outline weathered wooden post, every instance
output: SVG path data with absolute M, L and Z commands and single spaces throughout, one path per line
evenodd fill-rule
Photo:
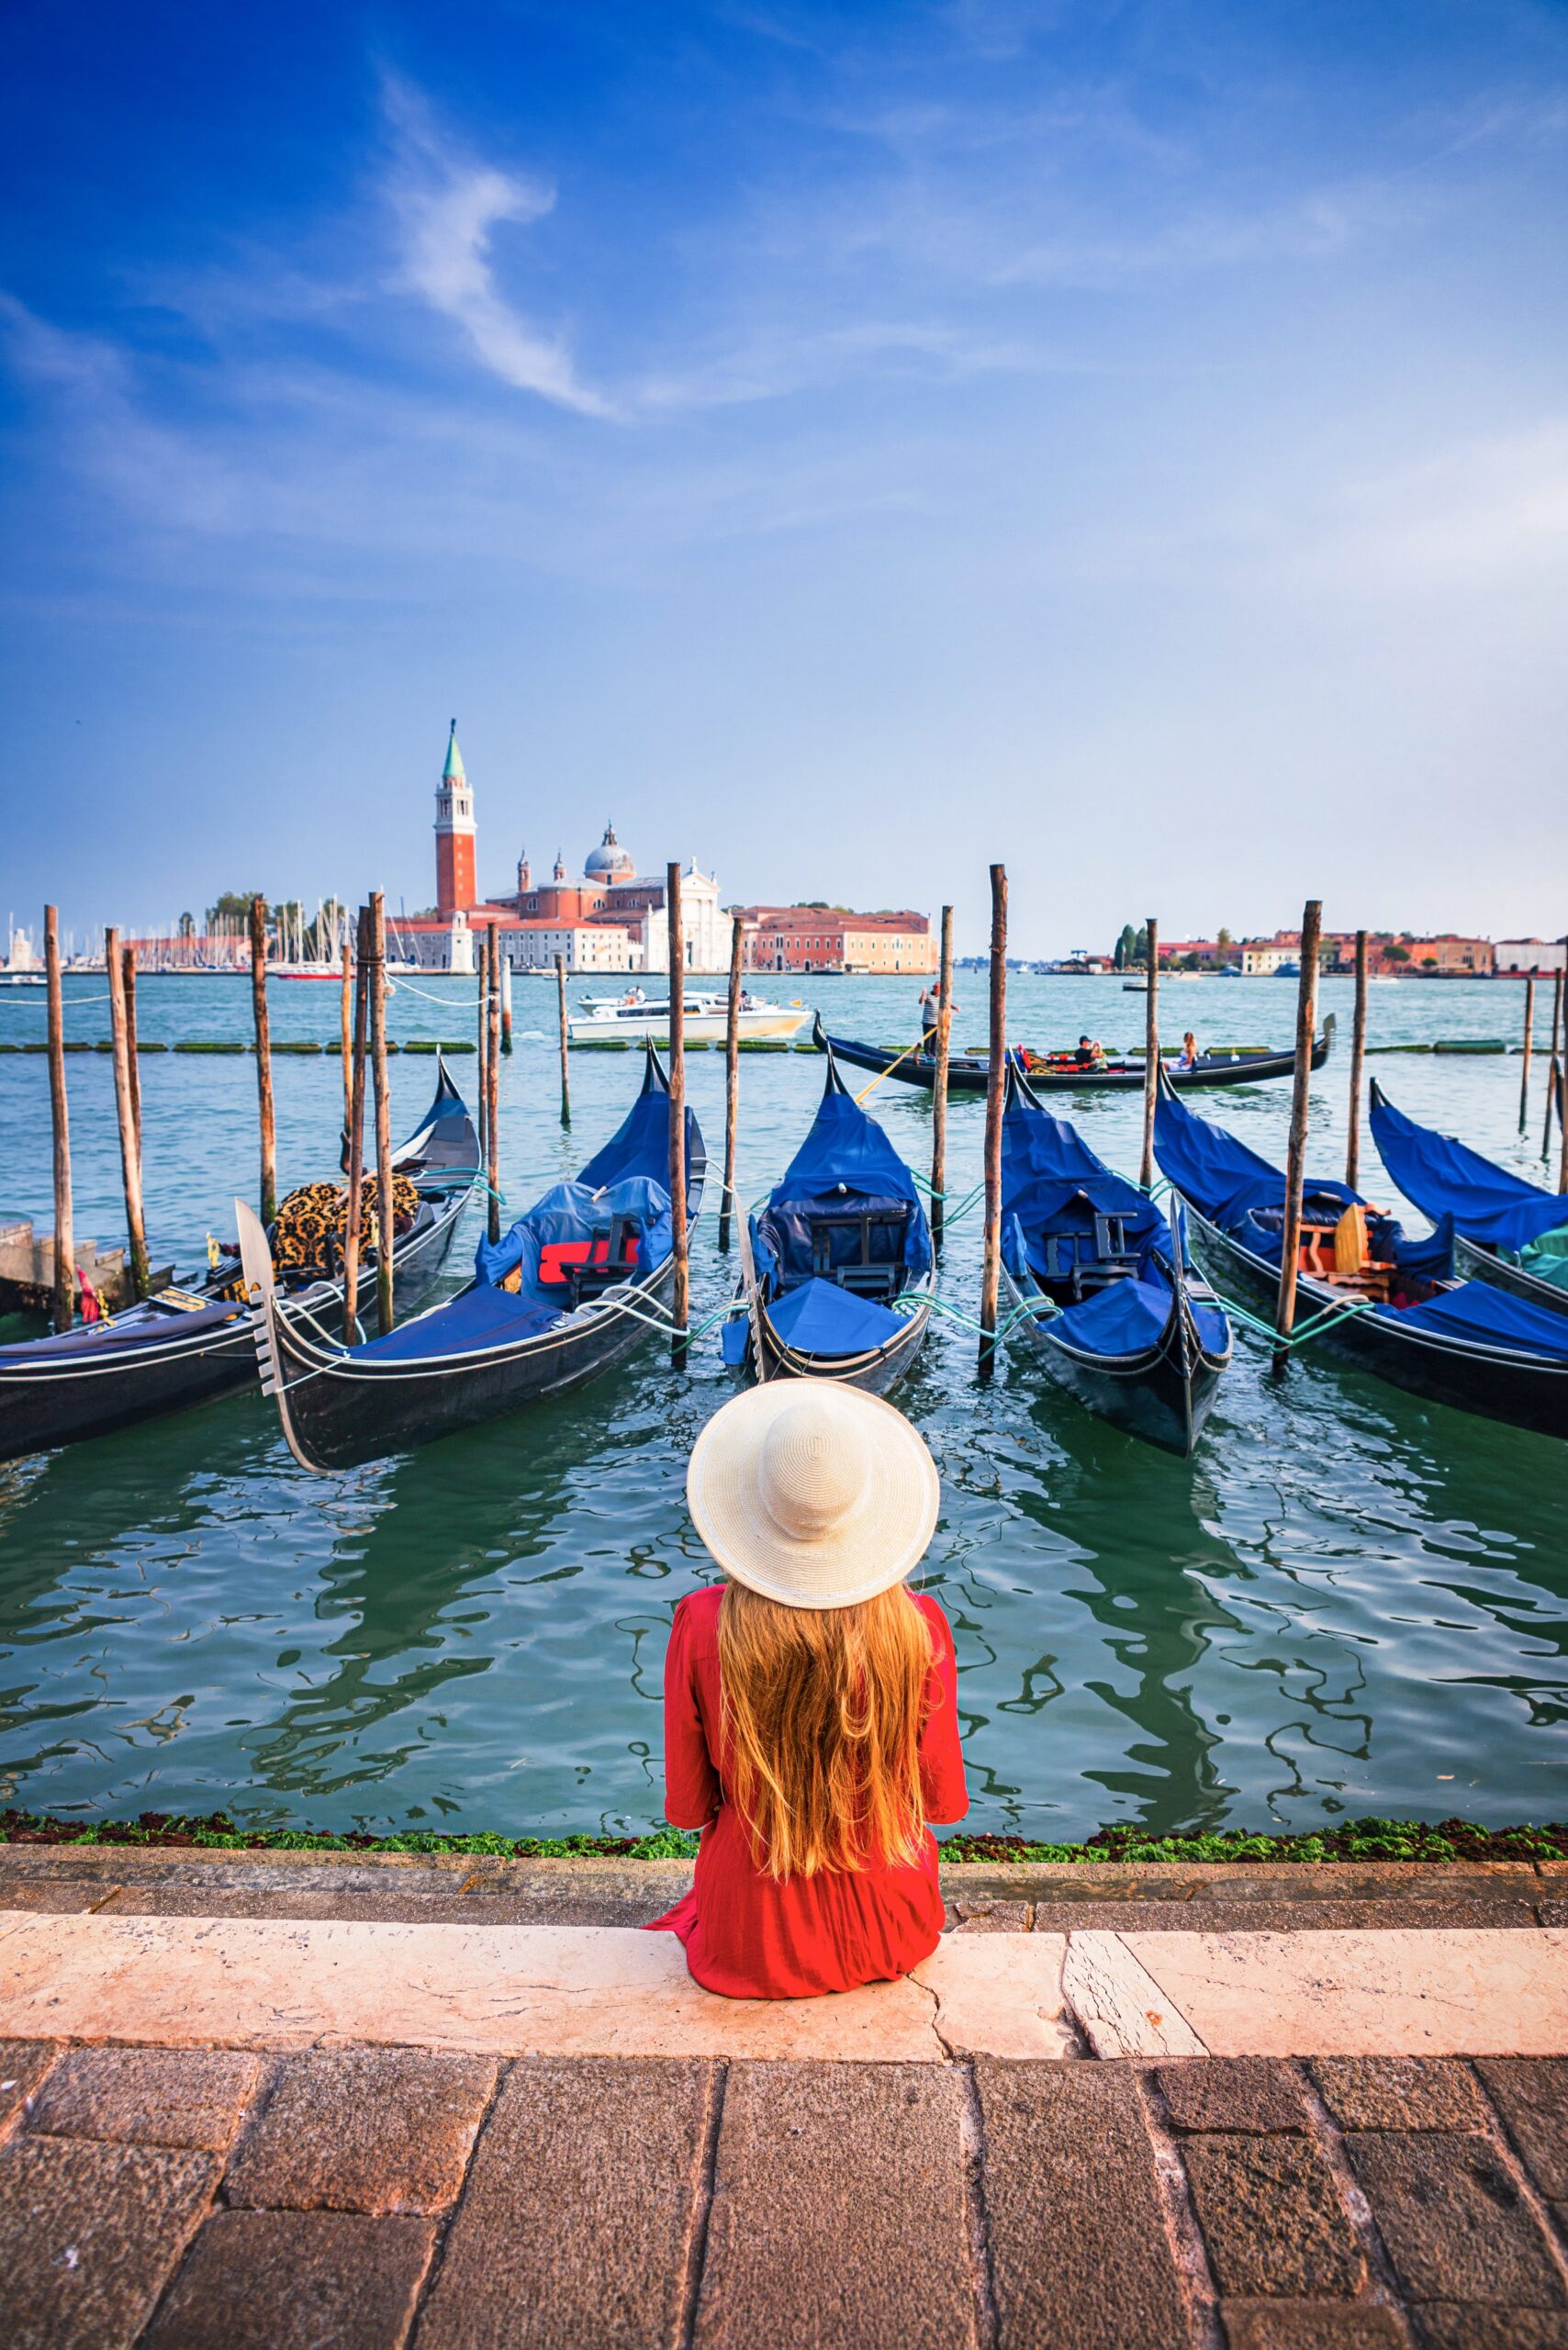
M 569 1032 L 565 959 L 560 952 L 554 957 L 557 986 L 557 994 L 561 1094 L 561 1123 L 564 1127 L 570 1127 L 569 1060 Z
M 991 902 L 989 1061 L 984 1146 L 984 1225 L 980 1324 L 980 1370 L 981 1377 L 990 1376 L 994 1361 L 1000 1267 L 1001 1214 L 1001 1151 L 1006 1072 L 1005 1021 L 1007 889 L 1004 865 L 993 864 L 990 869 Z
M 377 890 L 370 897 L 370 941 L 372 963 L 368 988 L 372 1062 L 375 1091 L 376 1178 L 376 1260 L 379 1334 L 387 1335 L 394 1326 L 394 1297 L 395 1223 L 390 1115 L 386 1032 L 386 934 L 383 893 Z
M 478 1076 L 477 1082 L 477 1115 L 476 1127 L 481 1162 L 487 1165 L 488 1031 L 487 933 L 482 929 L 473 934 L 476 980 Z
M 512 1032 L 512 971 L 510 955 L 502 954 L 500 964 L 500 1022 L 501 1051 L 504 1056 L 510 1057 L 513 1051 Z
M 1154 1126 L 1160 1066 L 1158 993 L 1159 982 L 1158 921 L 1153 917 L 1147 918 L 1148 957 L 1148 990 L 1146 1004 L 1146 1058 L 1143 1102 L 1142 1143 L 1139 1182 L 1146 1192 L 1152 1188 L 1155 1173 L 1154 1147 Z
M 346 934 L 342 944 L 340 1019 L 342 1070 L 344 1102 L 343 1123 L 346 1151 L 349 1128 L 353 1114 L 353 1091 L 354 970 L 353 952 Z
M 1363 928 L 1356 933 L 1355 963 L 1355 994 L 1350 1077 L 1350 1097 L 1345 1182 L 1348 1188 L 1358 1189 L 1361 1114 L 1365 1050 L 1368 975 L 1368 933 Z
M 941 909 L 937 1019 L 935 1035 L 935 1062 L 933 1073 L 933 1129 L 930 1218 L 934 1247 L 939 1250 L 944 1237 L 948 1065 L 950 1056 L 953 923 L 953 907 L 946 904 Z
M 1528 1114 L 1528 1097 L 1533 1043 L 1535 981 L 1533 976 L 1526 978 L 1518 1129 L 1521 1135 L 1526 1131 Z
M 1321 901 L 1309 900 L 1304 909 L 1296 1026 L 1294 1072 L 1287 1157 L 1282 1257 L 1275 1326 L 1281 1339 L 1288 1339 L 1293 1327 L 1297 1283 L 1313 1044 L 1315 1039 Z M 1276 1373 L 1283 1370 L 1287 1350 L 1282 1346 L 1272 1359 Z
M 728 1253 L 734 1202 L 738 1112 L 738 1052 L 744 944 L 744 919 L 738 914 L 733 916 L 726 1030 L 725 1148 L 723 1180 L 720 1207 L 718 1247 L 721 1253 Z
M 130 1085 L 130 1063 L 128 1050 L 123 964 L 117 927 L 106 930 L 105 957 L 109 985 L 111 1037 L 116 1099 L 133 1295 L 140 1301 L 150 1293 L 150 1270 L 145 1238 L 140 1149 Z
M 499 1027 L 500 990 L 499 981 L 500 953 L 498 924 L 493 921 L 487 924 L 487 958 L 488 1016 L 487 1024 L 487 1099 L 488 1208 L 487 1231 L 492 1244 L 500 1239 L 498 1137 Z
M 266 990 L 267 938 L 264 900 L 259 894 L 252 898 L 250 914 L 252 999 L 258 1076 L 261 1158 L 260 1214 L 263 1225 L 270 1225 L 276 1214 L 275 1143 L 274 1113 L 270 1055 L 270 1031 Z
M 1549 1158 L 1562 1033 L 1564 973 L 1560 968 L 1554 977 L 1550 1061 L 1542 1136 L 1541 1156 L 1544 1162 Z
M 124 942 L 121 951 L 122 988 L 133 1126 L 140 1168 L 142 1141 L 141 1102 L 140 1084 L 136 1005 L 136 949 L 131 942 Z
M 681 869 L 678 860 L 666 867 L 666 912 L 668 933 L 669 1003 L 669 1165 L 674 1266 L 672 1304 L 672 1361 L 678 1370 L 685 1368 L 687 1360 L 689 1290 L 685 1107 L 684 1025 L 684 936 L 681 903 Z
M 347 1135 L 347 1195 L 344 1235 L 344 1342 L 350 1346 L 358 1339 L 357 1317 L 360 1234 L 363 1210 L 364 1120 L 369 968 L 369 910 L 362 907 L 358 915 L 356 968 L 352 1052 L 352 1087 Z
M 63 1047 L 63 1013 L 57 907 L 45 908 L 45 943 L 48 1046 L 51 1111 L 54 1206 L 53 1315 L 56 1333 L 71 1331 L 75 1320 L 75 1289 L 70 1147 Z

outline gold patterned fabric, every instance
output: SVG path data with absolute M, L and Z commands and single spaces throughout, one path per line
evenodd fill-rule
M 348 1187 L 321 1181 L 298 1188 L 280 1203 L 272 1237 L 273 1260 L 277 1270 L 317 1270 L 334 1273 L 342 1262 L 346 1231 Z M 362 1252 L 374 1250 L 378 1237 L 376 1176 L 366 1173 L 362 1183 L 360 1241 Z M 410 1178 L 394 1173 L 392 1196 L 396 1235 L 407 1232 L 419 1208 L 419 1195 Z

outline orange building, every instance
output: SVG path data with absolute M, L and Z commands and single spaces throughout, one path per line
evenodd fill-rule
M 928 918 L 909 910 L 862 915 L 846 909 L 796 905 L 790 907 L 755 906 L 738 909 L 745 927 L 744 955 L 746 968 L 755 971 L 931 974 L 937 968 L 937 952 Z

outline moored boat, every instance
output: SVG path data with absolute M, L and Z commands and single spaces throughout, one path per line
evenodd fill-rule
M 1396 1221 L 1340 1182 L 1309 1176 L 1303 1185 L 1296 1321 L 1342 1309 L 1312 1342 L 1420 1397 L 1558 1438 L 1568 1437 L 1568 1319 L 1482 1282 L 1452 1278 L 1453 1227 L 1447 1216 L 1429 1237 L 1412 1240 Z M 1286 1186 L 1282 1171 L 1162 1088 L 1156 1112 L 1156 1152 L 1159 1165 L 1186 1206 L 1197 1253 L 1221 1289 L 1271 1313 L 1279 1283 Z
M 1069 1122 L 1051 1116 L 1015 1071 L 1009 1078 L 1002 1145 L 1002 1282 L 1006 1300 L 1047 1372 L 1089 1408 L 1129 1432 L 1184 1457 L 1193 1450 L 1232 1355 L 1229 1324 L 1211 1289 L 1187 1269 L 1181 1217 L 1167 1218 L 1147 1195 L 1100 1160 Z
M 274 1397 L 289 1448 L 304 1467 L 322 1473 L 398 1453 L 577 1387 L 620 1363 L 647 1335 L 674 1275 L 668 1155 L 669 1086 L 650 1046 L 642 1088 L 621 1128 L 573 1180 L 552 1186 L 497 1243 L 480 1240 L 474 1279 L 454 1297 L 369 1342 L 348 1348 L 279 1309 L 259 1223 L 237 1202 L 247 1289 L 259 1309 L 255 1333 L 265 1390 Z M 700 1207 L 706 1152 L 696 1118 L 686 1113 L 689 1232 Z
M 1141 1091 L 1145 1081 L 1142 1058 L 1123 1057 L 1080 1062 L 1073 1054 L 1042 1055 L 1016 1046 L 1008 1050 L 1008 1065 L 1024 1076 L 1036 1094 L 1051 1091 L 1093 1092 Z M 813 1025 L 813 1043 L 840 1060 L 929 1091 L 934 1090 L 935 1063 L 929 1038 L 902 1049 L 827 1035 L 818 1015 Z M 1165 1063 L 1165 1076 L 1178 1090 L 1251 1084 L 1294 1074 L 1294 1050 L 1281 1053 L 1235 1052 L 1202 1054 L 1188 1070 Z M 988 1082 L 988 1062 L 985 1055 L 951 1053 L 948 1061 L 948 1088 L 954 1093 L 984 1094 Z M 1336 1018 L 1329 1013 L 1310 1061 L 1314 1070 L 1323 1068 L 1332 1048 Z
M 669 1044 L 670 1002 L 668 996 L 650 1001 L 639 988 L 620 998 L 586 998 L 587 1010 L 568 1020 L 568 1035 L 573 1045 L 612 1040 Z M 753 996 L 748 991 L 742 996 L 737 1032 L 741 1038 L 792 1038 L 809 1016 L 803 1004 L 780 1005 Z M 689 1042 L 718 1041 L 726 1037 L 728 1014 L 726 995 L 690 989 L 683 994 L 684 1036 Z
M 931 1233 L 912 1172 L 879 1125 L 849 1095 L 830 1056 L 822 1102 L 803 1144 L 759 1214 L 742 1222 L 742 1276 L 737 1294 L 746 1312 L 724 1329 L 725 1358 L 759 1381 L 779 1376 L 823 1376 L 886 1393 L 911 1368 L 928 1328 L 935 1276 Z
M 1544 1307 L 1568 1315 L 1568 1194 L 1550 1193 L 1503 1169 L 1458 1140 L 1416 1123 L 1397 1110 L 1374 1079 L 1370 1087 L 1369 1125 L 1382 1161 L 1398 1189 L 1435 1223 L 1449 1215 L 1454 1224 L 1456 1268 Z
M 119 1314 L 57 1335 L 0 1346 L 0 1459 L 18 1457 L 141 1421 L 250 1383 L 256 1375 L 251 1313 L 239 1293 L 237 1252 L 219 1254 L 219 1263 L 197 1284 L 165 1290 Z M 418 1204 L 394 1239 L 394 1278 L 398 1300 L 418 1302 L 439 1273 L 478 1173 L 478 1145 L 468 1113 L 442 1061 L 434 1097 L 421 1124 L 394 1156 L 394 1169 L 412 1183 Z M 329 1316 L 342 1303 L 341 1254 L 322 1217 L 319 1255 L 296 1248 L 294 1261 L 274 1273 L 278 1311 L 282 1318 Z M 369 1248 L 361 1259 L 361 1283 L 375 1283 L 375 1252 Z M 261 1245 L 271 1264 L 272 1243 L 263 1232 Z

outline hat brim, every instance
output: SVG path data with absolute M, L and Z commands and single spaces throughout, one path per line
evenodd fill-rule
M 937 1471 L 923 1438 L 893 1404 L 848 1385 L 781 1378 L 750 1388 L 724 1405 L 701 1429 L 689 1460 L 687 1484 L 688 1504 L 700 1541 L 726 1574 L 762 1595 L 791 1607 L 826 1609 L 858 1605 L 906 1579 L 924 1555 L 935 1528 L 941 1498 Z M 832 1395 L 846 1409 L 861 1415 L 872 1480 L 865 1502 L 846 1527 L 811 1539 L 793 1539 L 770 1516 L 762 1499 L 759 1472 L 763 1445 L 778 1415 L 801 1399 L 802 1386 Z

